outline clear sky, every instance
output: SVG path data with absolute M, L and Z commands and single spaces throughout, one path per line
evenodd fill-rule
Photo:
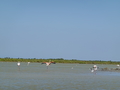
M 6 57 L 15 58 L 41 58 L 45 59 L 54 58 L 75 59 L 80 60 L 120 60 L 120 0 L 0 0 L 0 57 L 2 58 Z

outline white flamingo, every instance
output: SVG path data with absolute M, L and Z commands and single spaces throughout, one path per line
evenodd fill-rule
M 118 69 L 120 69 L 120 65 L 119 64 L 117 65 Z
M 20 62 L 18 62 L 17 64 L 19 71 L 20 69 Z
M 18 62 L 17 65 L 20 66 L 20 62 Z
M 118 64 L 117 66 L 119 67 L 120 65 Z
M 29 65 L 31 63 L 29 62 L 26 64 Z
M 92 69 L 91 67 L 91 72 L 94 72 L 96 75 L 96 72 L 98 69 L 97 65 L 93 65 Z

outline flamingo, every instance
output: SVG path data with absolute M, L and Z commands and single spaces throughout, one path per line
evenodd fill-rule
M 118 69 L 120 69 L 120 65 L 119 64 L 117 65 Z
M 120 65 L 118 64 L 117 66 L 119 67 Z
M 50 61 L 48 62 L 44 62 L 40 64 L 46 64 L 48 70 L 48 66 L 52 63 L 53 64 L 57 64 L 54 62 Z
M 26 64 L 29 65 L 31 63 L 29 62 Z
M 96 72 L 98 69 L 97 65 L 93 65 L 92 69 L 91 67 L 91 72 L 94 72 L 96 75 Z
M 17 65 L 20 66 L 20 62 L 18 62 Z
M 20 62 L 18 62 L 17 64 L 19 71 L 20 69 Z

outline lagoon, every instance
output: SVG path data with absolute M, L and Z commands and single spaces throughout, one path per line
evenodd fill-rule
M 61 64 L 51 64 L 47 70 L 46 64 L 42 65 L 39 63 L 30 63 L 28 66 L 26 62 L 21 62 L 20 69 L 21 70 L 19 70 L 16 62 L 0 62 L 0 90 L 120 90 L 120 79 L 119 81 L 120 76 L 120 72 L 99 71 L 97 71 L 97 74 L 91 73 L 90 68 L 94 65 L 90 64 L 65 64 L 59 63 Z M 116 68 L 116 65 L 97 65 L 101 68 Z

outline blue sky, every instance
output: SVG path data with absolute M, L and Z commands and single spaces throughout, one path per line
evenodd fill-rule
M 5 58 L 3 57 L 20 58 L 41 58 L 45 59 L 52 58 L 77 59 L 78 60 L 120 60 L 120 5 L 120 1 L 118 0 L 1 0 L 0 3 L 0 57 Z

